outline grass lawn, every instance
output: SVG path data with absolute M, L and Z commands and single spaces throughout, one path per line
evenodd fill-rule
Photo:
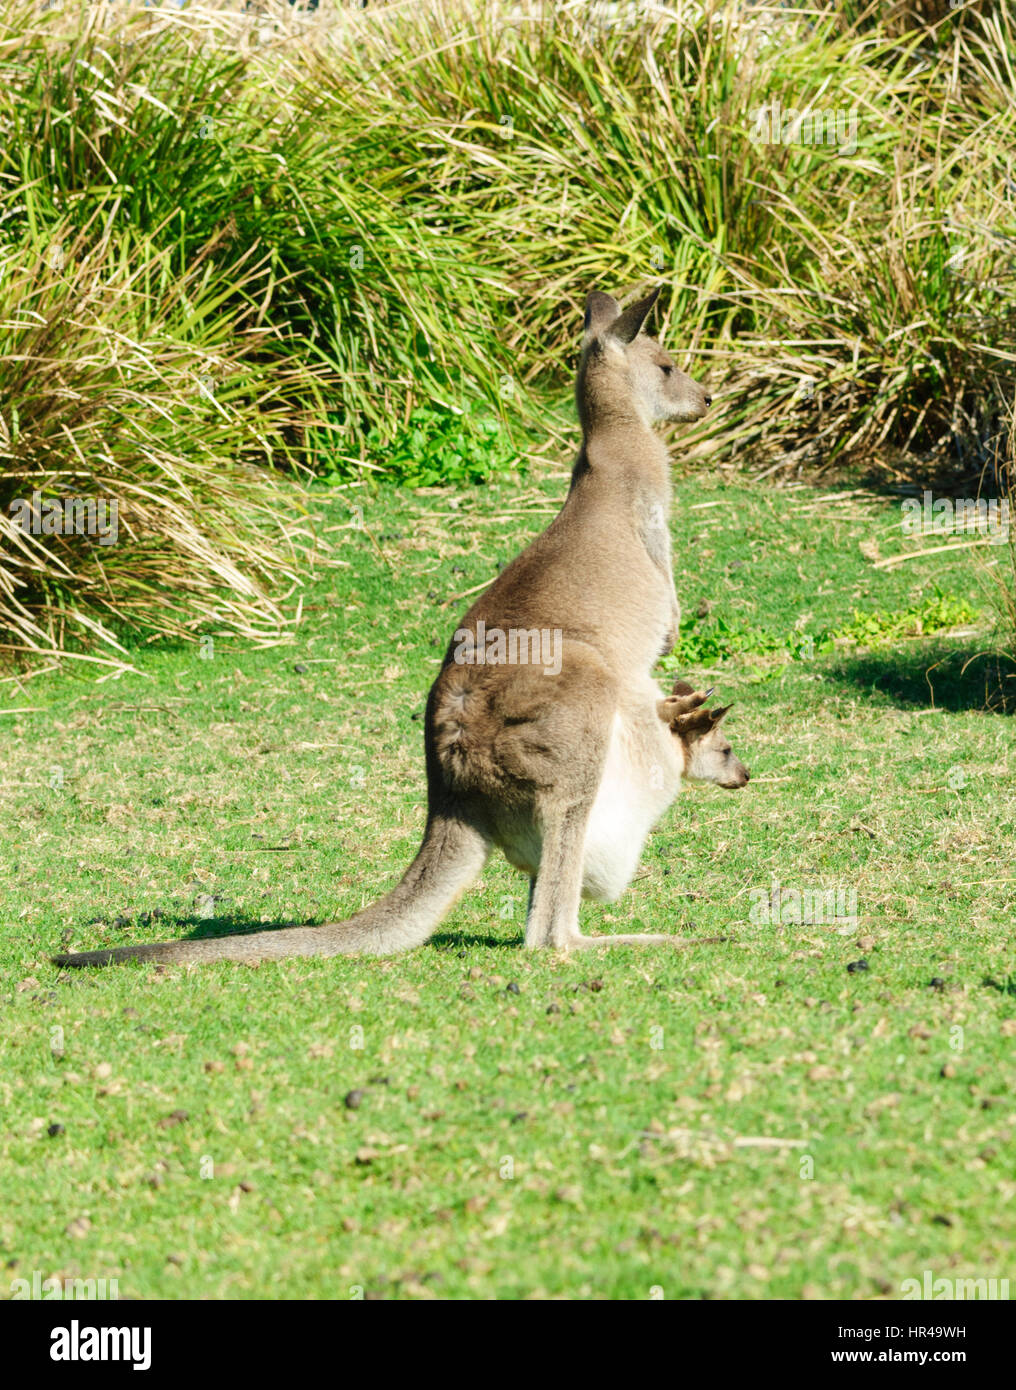
M 351 913 L 388 886 L 414 853 L 423 824 L 422 707 L 463 600 L 548 521 L 567 485 L 563 473 L 534 482 L 416 493 L 349 488 L 321 502 L 340 564 L 317 572 L 292 648 L 137 648 L 140 676 L 98 685 L 49 675 L 3 688 L 0 986 L 0 1298 L 19 1276 L 108 1277 L 130 1298 L 563 1297 L 898 1298 L 906 1278 L 1016 1277 L 1016 965 L 1016 806 L 1012 722 L 980 712 L 979 663 L 959 675 L 991 621 L 964 551 L 879 570 L 874 559 L 902 551 L 898 502 L 865 494 L 730 485 L 717 476 L 677 482 L 673 523 L 677 588 L 690 623 L 681 672 L 736 700 L 728 731 L 753 780 L 742 793 L 688 786 L 651 838 L 638 880 L 616 905 L 583 905 L 583 929 L 732 935 L 732 942 L 685 951 L 605 949 L 566 959 L 522 951 L 525 883 L 497 860 L 429 945 L 405 957 L 155 970 L 137 965 L 61 975 L 46 960 L 64 941 L 85 948 L 270 922 L 321 921 Z M 751 919 L 775 879 L 788 890 L 856 889 L 856 921 L 799 924 L 787 896 L 778 925 Z M 906 636 L 938 582 L 945 616 L 967 614 L 965 635 Z M 871 648 L 806 638 L 852 628 L 887 638 Z

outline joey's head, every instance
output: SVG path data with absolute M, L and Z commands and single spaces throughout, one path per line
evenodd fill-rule
M 633 415 L 647 425 L 659 420 L 690 422 L 702 417 L 712 400 L 701 385 L 679 370 L 669 353 L 654 339 L 640 331 L 660 292 L 658 287 L 623 310 L 612 296 L 595 290 L 587 298 L 582 355 L 576 387 L 579 416 L 586 434 L 593 427 L 632 419 Z
M 730 743 L 720 727 L 731 706 L 707 709 L 705 703 L 711 691 L 696 692 L 685 682 L 676 680 L 671 697 L 659 703 L 659 713 L 681 744 L 684 757 L 684 775 L 692 780 L 712 782 L 729 790 L 744 787 L 751 777 L 749 771 L 733 753 Z

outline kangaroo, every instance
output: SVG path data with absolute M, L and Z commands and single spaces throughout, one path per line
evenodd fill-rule
M 670 489 L 668 453 L 651 426 L 655 420 L 690 422 L 701 418 L 712 400 L 703 387 L 679 370 L 665 348 L 641 329 L 660 291 L 656 289 L 623 310 L 612 296 L 594 290 L 587 299 L 576 395 L 582 442 L 564 505 L 549 527 L 509 564 L 465 614 L 429 694 L 424 724 L 429 807 L 422 845 L 400 882 L 380 900 L 343 922 L 55 956 L 61 966 L 100 965 L 132 959 L 158 962 L 255 961 L 297 956 L 390 955 L 425 942 L 497 848 L 531 880 L 524 944 L 568 950 L 598 945 L 691 944 L 667 935 L 582 936 L 578 919 L 580 898 L 613 900 L 634 875 L 648 832 L 676 795 L 683 774 L 738 787 L 749 779 L 718 728 L 727 710 L 704 710 L 705 695 L 681 684 L 667 700 L 651 676 L 653 665 L 675 642 L 679 617 L 673 582 L 668 524 Z M 538 659 L 548 637 L 554 641 L 555 660 Z

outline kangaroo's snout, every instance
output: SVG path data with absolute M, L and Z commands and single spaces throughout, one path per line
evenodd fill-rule
M 740 789 L 750 781 L 750 771 L 736 759 L 736 766 L 725 779 L 719 781 L 718 785 L 726 789 Z
M 664 419 L 676 422 L 692 422 L 702 418 L 711 402 L 711 397 L 698 381 L 677 369 L 664 351 L 650 339 L 643 339 L 655 359 L 651 364 L 650 370 L 639 373 L 636 367 L 636 376 L 641 376 L 650 406 L 650 413 L 653 419 Z

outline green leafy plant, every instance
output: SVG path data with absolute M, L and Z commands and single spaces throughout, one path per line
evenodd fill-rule
M 898 611 L 875 610 L 865 613 L 855 609 L 852 621 L 826 635 L 835 643 L 873 647 L 929 635 L 980 620 L 981 614 L 965 600 L 943 592 L 935 584 L 933 595 L 906 609 Z
M 929 635 L 980 620 L 981 614 L 964 599 L 942 592 L 936 585 L 932 596 L 903 610 L 854 610 L 851 622 L 834 628 L 826 627 L 812 633 L 796 630 L 788 634 L 729 619 L 721 614 L 698 613 L 681 624 L 677 644 L 661 664 L 665 672 L 678 674 L 685 670 L 741 656 L 803 661 L 829 653 L 839 646 L 882 646 Z
M 376 426 L 367 435 L 368 458 L 378 463 L 393 480 L 412 486 L 483 483 L 496 473 L 517 465 L 520 460 L 501 423 L 479 406 L 456 409 L 439 403 L 413 408 L 406 424 L 391 442 L 386 442 L 386 431 Z

